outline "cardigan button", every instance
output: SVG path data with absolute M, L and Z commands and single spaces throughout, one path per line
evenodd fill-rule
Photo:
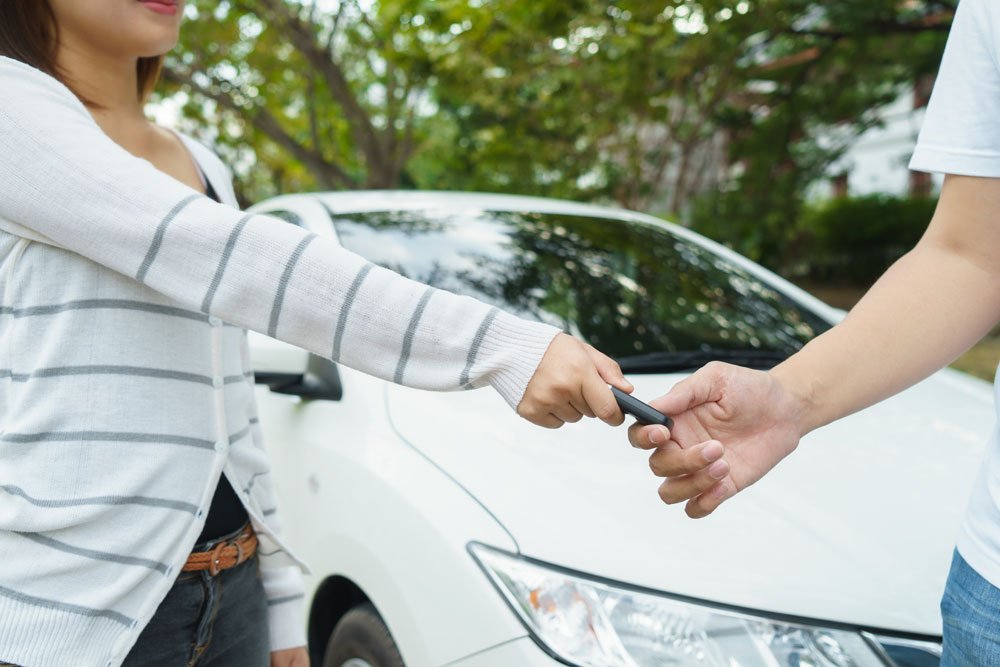
M 214 316 L 210 316 L 208 320 L 209 324 L 213 327 L 218 327 L 222 325 L 222 320 L 219 318 Z
M 212 380 L 212 384 L 214 388 L 218 389 L 224 387 L 224 378 L 220 376 L 214 376 Z
M 214 448 L 216 452 L 223 453 L 227 451 L 228 447 L 228 443 L 224 440 L 220 440 L 215 443 Z

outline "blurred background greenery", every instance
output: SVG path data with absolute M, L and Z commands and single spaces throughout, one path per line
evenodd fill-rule
M 906 173 L 904 154 L 886 169 L 904 173 L 895 185 L 857 183 L 854 149 L 864 137 L 878 137 L 868 154 L 879 155 L 880 127 L 910 123 L 902 137 L 903 154 L 911 150 L 958 0 L 618 0 L 189 0 L 181 47 L 168 57 L 156 112 L 215 146 L 235 171 L 239 195 L 244 204 L 286 192 L 378 188 L 468 190 L 551 196 L 616 205 L 660 215 L 720 241 L 842 307 L 849 307 L 885 268 L 918 240 L 934 208 L 935 183 L 928 176 Z M 987 340 L 989 348 L 964 368 L 991 379 L 1000 343 Z

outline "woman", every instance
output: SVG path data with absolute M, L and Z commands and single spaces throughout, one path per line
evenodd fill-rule
M 244 328 L 255 329 L 378 376 L 418 387 L 443 390 L 492 385 L 521 416 L 548 428 L 596 414 L 612 425 L 623 421 L 606 383 L 629 389 L 614 361 L 545 325 L 524 321 L 473 300 L 429 288 L 368 264 L 335 244 L 280 221 L 238 212 L 226 169 L 208 149 L 155 126 L 143 117 L 142 102 L 155 81 L 161 56 L 177 43 L 183 0 L 2 0 L 0 7 L 0 453 L 0 660 L 26 667 L 132 665 L 268 665 L 306 666 L 298 562 L 284 546 L 257 424 Z

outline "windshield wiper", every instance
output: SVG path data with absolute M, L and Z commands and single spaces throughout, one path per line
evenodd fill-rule
M 682 351 L 663 351 L 623 357 L 616 359 L 624 373 L 640 373 L 673 372 L 697 369 L 712 361 L 720 361 L 756 369 L 769 369 L 788 358 L 790 353 L 774 350 L 740 349 L 709 348 L 705 349 Z

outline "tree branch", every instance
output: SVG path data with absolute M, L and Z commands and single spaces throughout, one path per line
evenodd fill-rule
M 342 69 L 333 57 L 332 53 L 323 48 L 316 40 L 316 36 L 311 27 L 303 22 L 291 12 L 283 0 L 258 0 L 267 7 L 276 21 L 284 25 L 287 29 L 286 33 L 292 44 L 322 76 L 334 98 L 343 110 L 358 149 L 364 154 L 370 175 L 384 172 L 387 161 L 382 143 L 367 111 L 361 106 Z
M 308 76 L 307 87 L 307 101 L 310 132 L 312 138 L 314 150 L 321 153 L 322 149 L 322 145 L 319 133 L 319 126 L 317 113 L 316 90 L 316 85 L 314 73 L 310 72 Z
M 247 120 L 309 168 L 320 182 L 321 187 L 334 188 L 357 189 L 357 184 L 340 166 L 326 161 L 317 150 L 309 150 L 288 133 L 271 113 L 261 106 L 249 108 L 241 103 L 233 96 L 214 87 L 207 87 L 196 82 L 190 72 L 185 72 L 166 64 L 162 72 L 164 79 L 181 86 L 185 86 L 198 95 L 214 101 L 222 107 L 236 113 Z

